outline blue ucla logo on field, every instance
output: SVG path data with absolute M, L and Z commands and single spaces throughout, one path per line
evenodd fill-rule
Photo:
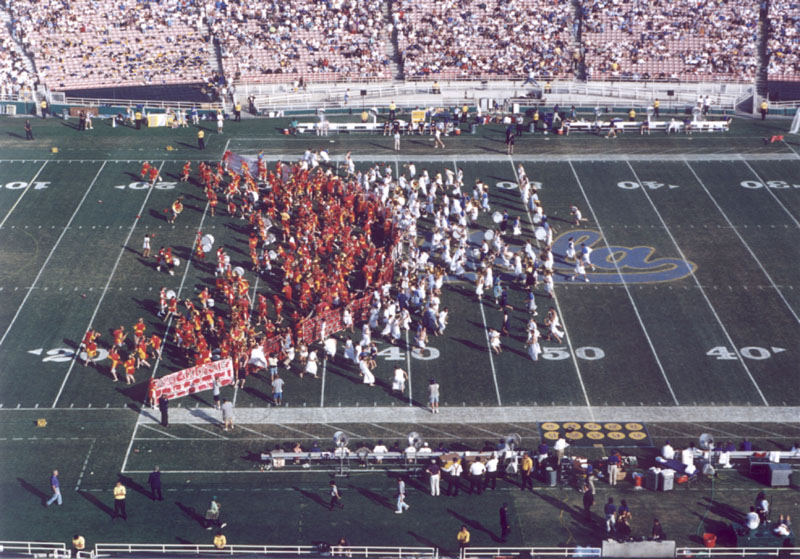
M 680 280 L 692 274 L 698 268 L 695 263 L 677 258 L 655 257 L 655 248 L 648 246 L 625 247 L 621 246 L 607 245 L 603 242 L 599 233 L 591 230 L 573 230 L 559 236 L 553 243 L 553 252 L 555 256 L 554 276 L 557 281 L 565 281 L 565 277 L 557 272 L 572 276 L 574 272 L 574 262 L 564 261 L 564 255 L 568 246 L 569 238 L 572 237 L 576 248 L 576 252 L 580 253 L 580 245 L 585 244 L 593 249 L 590 260 L 595 267 L 595 271 L 586 270 L 591 282 L 609 284 L 636 283 L 654 283 Z

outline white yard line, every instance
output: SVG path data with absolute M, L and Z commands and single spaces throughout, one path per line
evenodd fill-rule
M 733 231 L 758 265 L 761 270 L 768 280 L 770 284 L 777 293 L 794 318 L 797 323 L 800 324 L 800 319 L 783 294 L 764 267 L 762 263 L 731 221 L 712 195 L 709 190 L 687 160 L 685 162 L 687 166 L 710 199 Z
M 152 427 L 146 424 L 141 424 L 141 426 L 157 433 L 173 439 L 181 440 L 181 438 L 179 437 Z M 143 439 L 138 439 L 141 440 Z
M 484 331 L 490 363 L 490 364 L 496 395 L 498 405 L 502 405 L 496 369 L 493 358 L 493 352 L 490 341 L 485 313 L 481 299 L 478 299 L 479 305 L 481 313 Z M 458 173 L 457 159 L 453 159 L 452 161 L 455 173 Z
M 196 243 L 197 231 L 201 231 L 209 206 L 208 202 L 207 202 L 204 209 L 200 224 L 198 226 L 195 231 L 195 237 L 190 248 L 190 256 L 186 259 L 184 271 L 179 287 L 176 293 L 176 298 L 180 301 L 180 296 L 185 284 L 186 279 L 194 257 Z M 151 378 L 154 378 L 161 361 L 161 356 L 165 353 L 162 345 L 162 350 L 156 359 L 151 372 Z M 168 342 L 169 334 L 174 317 L 170 316 L 164 334 L 163 341 L 164 347 Z
M 764 190 L 766 190 L 790 218 L 797 228 L 800 228 L 800 223 L 785 205 L 781 201 L 773 191 L 773 189 L 768 187 L 767 184 L 760 176 L 751 166 L 748 162 L 743 160 L 744 163 L 748 168 L 763 185 Z
M 84 463 L 82 467 L 74 490 L 77 491 L 80 489 L 80 485 L 85 474 L 88 464 L 90 458 L 93 450 L 93 448 L 96 442 L 96 438 L 94 438 L 91 443 L 86 455 Z
M 29 190 L 36 180 L 46 165 L 47 165 L 48 161 L 45 161 L 34 176 L 20 195 L 9 210 L 5 216 L 0 224 L 0 229 L 4 225 L 21 200 Z
M 124 458 L 123 463 L 120 469 L 120 473 L 126 473 L 126 468 L 128 460 L 130 455 L 131 449 L 135 439 L 136 434 L 138 430 L 139 422 L 138 424 L 138 420 L 135 424 L 134 430 L 132 433 Z
M 620 278 L 623 286 L 652 353 L 663 378 L 671 395 L 675 405 L 680 405 L 672 386 L 670 382 L 639 311 L 631 292 L 628 284 L 625 280 L 617 260 L 614 256 L 605 233 L 596 214 L 573 164 L 570 162 L 569 164 L 575 178 L 600 233 L 604 243 L 612 258 L 616 271 Z
M 205 429 L 194 424 L 189 423 L 185 424 L 195 429 L 212 435 L 218 438 L 228 440 L 230 439 L 220 434 L 207 429 Z
M 680 256 L 688 268 L 688 261 L 685 254 L 678 244 L 667 224 L 663 218 L 649 194 L 648 189 L 644 186 L 630 163 L 626 162 L 639 186 L 655 213 Z M 692 273 L 691 276 L 721 329 L 730 346 L 735 348 L 738 347 L 734 342 L 728 331 L 699 281 L 696 274 Z M 737 352 L 736 354 L 739 361 L 756 390 L 765 407 L 769 405 L 764 395 L 746 363 L 741 355 Z
M 323 364 L 321 380 L 320 406 L 321 408 L 324 407 L 324 398 L 326 378 L 327 362 L 327 357 L 323 359 Z
M 0 340 L 0 347 L 2 345 L 22 310 L 25 304 L 33 291 L 48 263 L 58 247 L 63 238 L 69 229 L 72 222 L 88 196 L 106 164 L 104 162 L 93 179 L 57 240 L 40 269 L 13 317 L 5 332 Z
M 564 338 L 568 344 L 570 354 L 588 410 L 593 420 L 594 418 L 594 413 L 582 376 L 579 365 L 567 327 L 565 317 L 560 306 L 555 290 L 555 284 L 552 293 L 552 299 L 556 307 L 564 332 Z M 518 184 L 519 190 L 519 178 L 514 163 L 513 157 L 509 154 L 508 158 Z M 532 230 L 534 227 L 532 217 L 527 207 L 525 209 Z
M 87 326 L 83 331 L 85 333 L 91 328 L 110 285 L 120 261 L 127 248 L 132 235 L 139 221 L 150 196 L 154 189 L 154 185 L 151 185 L 130 228 L 127 236 L 120 250 L 95 308 Z M 81 352 L 79 347 L 73 357 L 54 401 L 51 407 L 55 408 Z M 162 162 L 158 170 L 159 176 L 165 162 Z M 81 332 L 80 336 L 84 335 Z

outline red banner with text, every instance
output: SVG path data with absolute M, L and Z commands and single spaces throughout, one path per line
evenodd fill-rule
M 222 360 L 208 363 L 179 371 L 154 380 L 151 389 L 151 398 L 156 401 L 161 395 L 165 395 L 169 400 L 211 389 L 213 385 L 213 378 L 217 378 L 220 386 L 230 385 L 233 381 L 233 366 L 230 357 Z

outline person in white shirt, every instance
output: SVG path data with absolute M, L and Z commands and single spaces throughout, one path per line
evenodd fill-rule
M 555 443 L 553 448 L 557 455 L 557 463 L 560 464 L 563 457 L 566 449 L 569 445 L 564 438 L 560 436 Z
M 751 506 L 749 511 L 746 516 L 746 520 L 745 524 L 748 529 L 752 531 L 757 529 L 760 524 L 760 520 L 758 515 L 755 511 L 755 507 Z
M 681 452 L 681 462 L 686 466 L 693 466 L 694 456 L 694 452 L 695 448 L 693 443 L 690 443 L 688 447 Z
M 494 491 L 496 487 L 496 483 L 498 472 L 499 459 L 497 453 L 493 452 L 491 456 L 486 463 L 486 478 L 484 486 L 484 489 L 488 489 L 490 485 L 492 490 Z
M 430 454 L 432 451 L 427 442 L 424 442 L 422 446 L 417 450 L 418 454 Z
M 377 444 L 375 446 L 372 451 L 376 456 L 376 461 L 378 464 L 382 463 L 383 456 L 382 455 L 388 452 L 388 448 L 384 444 L 382 440 L 378 440 Z
M 673 447 L 671 446 L 670 441 L 667 440 L 661 450 L 661 456 L 666 460 L 674 460 L 675 451 Z
M 484 476 L 486 471 L 486 467 L 481 458 L 477 458 L 470 466 L 469 472 L 470 476 L 470 494 L 476 493 L 481 494 L 483 490 L 484 480 Z

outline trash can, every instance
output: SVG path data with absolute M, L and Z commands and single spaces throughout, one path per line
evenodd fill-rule
M 710 533 L 703 533 L 703 542 L 705 547 L 710 549 L 715 547 L 717 538 L 716 534 Z
M 644 476 L 638 472 L 634 472 L 633 474 L 632 472 L 632 480 L 634 484 L 634 489 L 639 490 L 643 488 L 643 481 Z
M 475 123 L 470 123 L 470 133 L 474 135 L 477 133 L 477 124 Z
M 552 467 L 548 466 L 546 469 L 546 476 L 548 483 L 550 487 L 557 487 L 557 477 L 558 472 Z
M 531 133 L 535 133 L 535 122 L 533 121 L 531 121 L 528 126 L 528 132 Z
M 669 491 L 673 490 L 675 473 L 674 470 L 661 470 L 661 491 Z

